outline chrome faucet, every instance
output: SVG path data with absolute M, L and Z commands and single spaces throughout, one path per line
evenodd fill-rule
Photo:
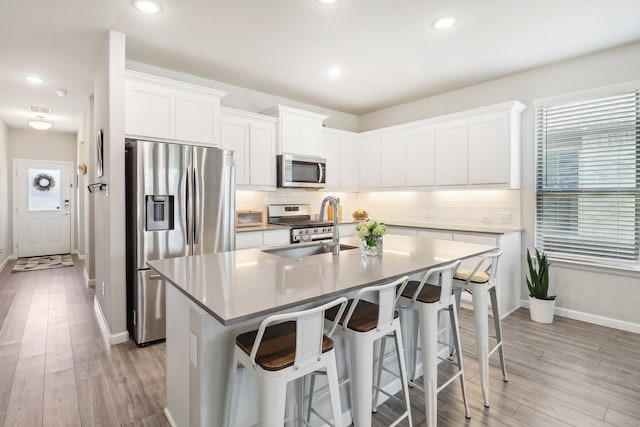
M 326 245 L 332 248 L 332 255 L 339 255 L 340 251 L 339 233 L 338 216 L 338 202 L 336 198 L 332 196 L 327 196 L 322 202 L 321 206 L 318 220 L 321 221 L 324 219 L 324 213 L 326 204 L 329 203 L 333 210 L 333 232 L 332 243 Z

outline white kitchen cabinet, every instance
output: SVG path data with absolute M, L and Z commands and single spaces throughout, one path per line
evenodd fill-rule
M 418 237 L 425 238 L 440 240 L 453 240 L 453 232 L 444 231 L 429 229 L 418 229 L 417 233 Z
M 360 143 L 361 148 L 358 157 L 360 161 L 360 189 L 376 189 L 381 187 L 381 138 L 373 136 L 366 136 Z
M 466 185 L 468 181 L 467 121 L 455 121 L 454 122 L 446 123 L 435 127 L 435 184 L 439 186 L 462 185 Z
M 290 231 L 287 227 L 286 229 L 265 230 L 257 231 L 244 231 L 236 232 L 236 250 L 266 246 L 277 245 L 286 245 L 290 243 Z
M 264 112 L 264 114 L 274 116 L 279 118 L 276 149 L 278 154 L 287 153 L 323 157 L 323 122 L 328 116 L 288 107 L 281 105 L 275 107 Z
M 227 93 L 218 90 L 128 70 L 126 74 L 125 91 L 125 134 L 130 137 L 156 138 L 211 145 L 220 145 L 220 99 Z
M 387 234 L 400 235 L 416 237 L 418 234 L 418 230 L 414 228 L 410 227 L 387 225 Z
M 435 142 L 434 129 L 431 125 L 408 129 L 406 136 L 406 146 L 405 150 L 406 156 L 406 185 L 411 187 L 414 186 L 433 186 L 435 183 Z
M 402 129 L 388 134 L 381 135 L 380 141 L 381 169 L 381 186 L 384 188 L 405 187 L 406 183 L 406 170 L 405 133 Z
M 277 119 L 271 117 L 223 107 L 221 121 L 222 135 L 221 148 L 235 151 L 236 169 L 236 184 L 240 186 L 261 187 L 275 187 L 275 132 Z
M 168 139 L 175 139 L 175 92 L 171 89 L 141 81 L 126 79 L 126 85 L 125 131 L 127 135 Z
M 324 156 L 327 161 L 327 167 L 326 176 L 327 180 L 326 189 L 334 189 L 342 191 L 348 191 L 357 190 L 359 185 L 359 179 L 358 140 L 358 134 L 351 132 L 327 128 L 323 128 L 323 134 Z

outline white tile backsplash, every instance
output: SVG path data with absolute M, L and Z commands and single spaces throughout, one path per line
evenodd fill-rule
M 313 210 L 319 212 L 322 200 L 328 195 L 339 197 L 343 208 L 343 219 L 349 218 L 352 212 L 359 208 L 365 209 L 372 218 L 394 219 L 399 221 L 426 222 L 441 225 L 486 225 L 520 227 L 520 190 L 468 190 L 418 191 L 390 191 L 351 193 L 324 191 L 294 190 L 260 191 L 246 191 L 240 190 L 236 192 L 236 204 L 238 209 L 253 208 L 263 208 L 268 204 L 291 203 L 310 203 Z

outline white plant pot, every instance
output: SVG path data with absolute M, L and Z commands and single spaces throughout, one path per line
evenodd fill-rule
M 554 314 L 555 304 L 556 300 L 545 300 L 539 299 L 529 296 L 529 302 L 530 314 L 531 320 L 541 323 L 552 323 Z

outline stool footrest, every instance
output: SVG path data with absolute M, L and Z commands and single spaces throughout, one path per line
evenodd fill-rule
M 460 376 L 462 375 L 462 371 L 460 371 L 456 373 L 446 381 L 440 386 L 437 389 L 437 393 L 438 393 L 447 386 Z

